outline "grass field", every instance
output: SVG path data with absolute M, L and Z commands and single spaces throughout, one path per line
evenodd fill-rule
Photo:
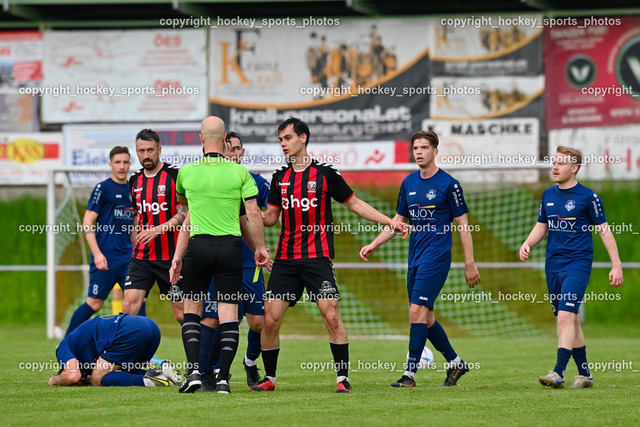
M 636 425 L 640 422 L 640 359 L 640 329 L 628 327 L 610 328 L 589 326 L 585 327 L 590 363 L 610 364 L 606 370 L 593 371 L 595 385 L 593 389 L 546 389 L 538 384 L 537 377 L 547 372 L 555 362 L 556 338 L 516 339 L 452 338 L 452 342 L 463 358 L 478 367 L 463 377 L 456 388 L 441 388 L 445 373 L 437 370 L 419 371 L 417 388 L 395 389 L 388 385 L 402 374 L 387 367 L 363 369 L 363 364 L 399 363 L 406 354 L 407 341 L 352 340 L 350 348 L 352 368 L 349 376 L 355 391 L 349 395 L 334 394 L 335 373 L 330 370 L 314 371 L 305 368 L 309 362 L 330 362 L 330 350 L 326 340 L 282 340 L 277 389 L 273 392 L 256 394 L 248 391 L 238 356 L 232 369 L 232 395 L 203 394 L 180 395 L 175 387 L 158 389 L 134 388 L 49 387 L 46 380 L 55 372 L 20 369 L 20 362 L 50 362 L 54 357 L 55 342 L 44 339 L 44 327 L 12 326 L 0 329 L 0 340 L 4 343 L 0 352 L 0 419 L 3 425 L 117 425 L 222 424 L 302 425 L 319 424 L 380 425 L 418 424 L 441 425 Z M 164 337 L 158 352 L 160 356 L 183 362 L 184 354 L 180 338 Z M 566 373 L 569 380 L 577 373 L 572 360 Z M 439 354 L 435 357 L 439 370 L 443 361 Z

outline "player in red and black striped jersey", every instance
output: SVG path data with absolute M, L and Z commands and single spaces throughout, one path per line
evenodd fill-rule
M 338 393 L 347 393 L 352 391 L 347 377 L 349 361 L 347 334 L 338 309 L 339 292 L 331 260 L 334 256 L 333 237 L 333 219 L 331 211 L 331 198 L 346 205 L 351 211 L 364 218 L 388 226 L 389 232 L 401 232 L 405 238 L 408 233 L 408 225 L 391 219 L 357 197 L 336 169 L 329 165 L 313 161 L 306 152 L 310 134 L 308 126 L 298 118 L 289 118 L 277 128 L 283 152 L 291 162 L 274 173 L 264 220 L 266 226 L 273 226 L 281 215 L 282 225 L 279 242 L 266 294 L 265 307 L 265 322 L 261 336 L 262 354 L 267 376 L 251 391 L 269 391 L 275 389 L 277 360 L 279 351 L 279 330 L 287 309 L 298 301 L 306 287 L 310 300 L 317 303 L 330 337 L 331 350 L 336 364 Z
M 273 174 L 272 183 L 276 188 L 270 192 L 268 202 L 271 205 L 282 210 L 282 227 L 275 259 L 292 260 L 314 258 L 334 258 L 333 232 L 318 233 L 321 229 L 326 229 L 329 224 L 333 224 L 333 218 L 331 208 L 331 198 L 344 204 L 355 194 L 335 168 L 331 165 L 316 162 L 312 160 L 307 168 L 301 171 L 297 171 L 290 165 L 284 166 Z
M 149 129 L 143 129 L 136 137 L 136 154 L 143 167 L 129 179 L 134 209 L 138 215 L 134 224 L 133 234 L 136 242 L 124 289 L 125 293 L 122 311 L 129 314 L 139 314 L 141 307 L 153 284 L 157 282 L 161 293 L 171 300 L 174 316 L 180 324 L 183 320 L 183 305 L 179 285 L 172 286 L 169 279 L 169 271 L 174 254 L 178 233 L 178 227 L 183 223 L 186 216 L 187 208 L 179 203 L 176 196 L 175 187 L 179 168 L 160 161 L 161 148 L 157 133 Z

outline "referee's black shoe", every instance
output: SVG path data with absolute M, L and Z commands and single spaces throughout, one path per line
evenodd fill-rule
M 191 374 L 187 375 L 183 384 L 178 391 L 181 393 L 194 393 L 202 384 L 200 372 L 195 369 Z
M 451 367 L 447 370 L 447 376 L 442 386 L 456 386 L 458 381 L 460 377 L 470 371 L 467 364 L 463 359 L 457 366 Z
M 258 384 L 261 380 L 259 373 L 259 369 L 258 369 L 257 365 L 251 366 L 247 366 L 245 362 L 245 358 L 243 356 L 242 364 L 246 372 L 247 378 L 247 384 L 250 388 Z

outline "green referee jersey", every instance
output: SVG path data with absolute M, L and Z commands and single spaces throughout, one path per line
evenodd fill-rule
M 241 236 L 239 219 L 240 207 L 243 200 L 257 196 L 258 190 L 256 185 L 248 170 L 243 166 L 229 160 L 216 153 L 207 153 L 203 158 L 181 167 L 177 177 L 176 192 L 186 196 L 191 217 L 191 230 L 190 235 L 205 234 L 217 236 L 228 235 Z

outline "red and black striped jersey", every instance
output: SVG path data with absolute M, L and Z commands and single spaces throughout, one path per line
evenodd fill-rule
M 353 196 L 353 191 L 340 174 L 333 166 L 313 161 L 308 168 L 301 171 L 295 171 L 290 164 L 275 171 L 272 178 L 271 187 L 267 204 L 282 208 L 280 236 L 275 258 L 285 260 L 319 258 L 324 257 L 334 258 L 333 225 L 333 218 L 331 208 L 331 198 L 339 202 L 343 203 Z
M 175 188 L 179 168 L 164 162 L 163 167 L 153 176 L 146 176 L 143 169 L 138 170 L 130 179 L 130 183 L 134 210 L 139 214 L 138 230 L 144 230 L 148 228 L 157 226 L 171 219 L 177 212 L 178 204 Z M 151 261 L 172 260 L 175 250 L 178 234 L 178 230 L 161 234 L 147 244 L 136 242 L 133 252 L 133 258 Z

